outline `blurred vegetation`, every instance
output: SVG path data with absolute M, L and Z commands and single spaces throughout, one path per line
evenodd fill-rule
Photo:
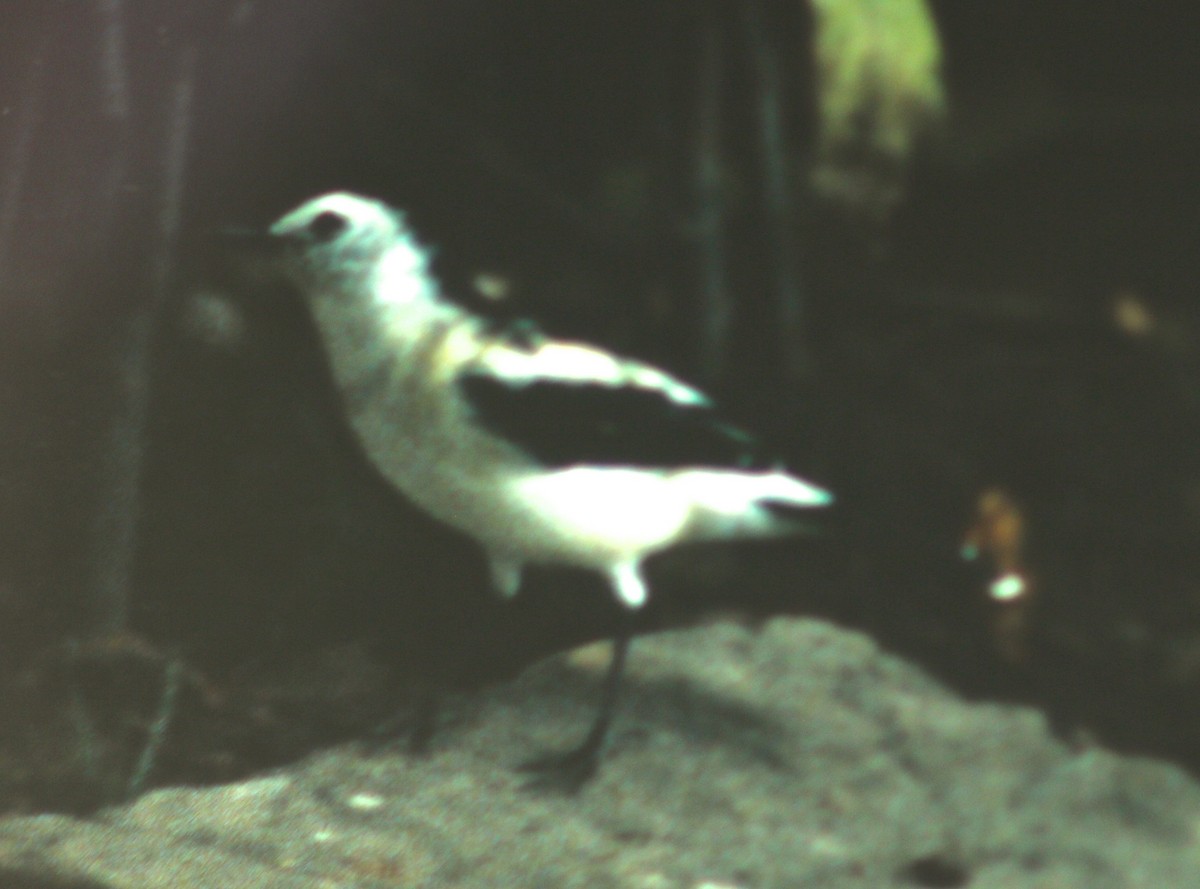
M 812 183 L 818 192 L 849 206 L 851 211 L 876 216 L 885 215 L 901 199 L 904 173 L 922 136 L 941 122 L 947 110 L 941 68 L 941 47 L 934 19 L 923 0 L 813 0 L 817 28 L 813 47 L 819 120 Z

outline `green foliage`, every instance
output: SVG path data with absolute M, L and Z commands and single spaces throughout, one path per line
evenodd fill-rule
M 941 48 L 936 26 L 923 0 L 812 0 L 816 21 L 815 51 L 820 127 L 814 184 L 830 197 L 884 213 L 899 199 L 902 173 L 920 136 L 943 115 L 945 106 L 941 75 Z

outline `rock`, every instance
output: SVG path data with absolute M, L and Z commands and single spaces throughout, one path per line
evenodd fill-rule
M 601 659 L 584 650 L 542 663 L 505 688 L 457 703 L 426 759 L 344 745 L 254 780 L 218 787 L 161 789 L 86 821 L 62 816 L 11 817 L 0 821 L 0 866 L 29 876 L 27 885 L 189 889 L 215 887 L 614 887 L 676 889 L 820 886 L 824 889 L 877 889 L 882 886 L 1091 889 L 1194 887 L 1200 870 L 1200 785 L 1176 766 L 1089 749 L 1075 752 L 1053 737 L 1034 709 L 962 701 L 911 665 L 881 651 L 866 637 L 814 621 L 775 619 L 758 632 L 727 624 L 664 634 L 635 643 L 622 710 L 601 775 L 576 798 L 529 793 L 513 765 L 532 754 L 573 744 L 591 717 Z

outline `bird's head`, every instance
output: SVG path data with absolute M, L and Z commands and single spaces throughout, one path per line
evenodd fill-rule
M 379 201 L 345 192 L 334 192 L 309 200 L 283 216 L 268 228 L 270 239 L 278 249 L 284 273 L 309 295 L 372 295 L 381 301 L 392 301 L 404 294 L 412 296 L 425 295 L 432 285 L 428 269 L 428 255 L 416 242 L 401 214 Z

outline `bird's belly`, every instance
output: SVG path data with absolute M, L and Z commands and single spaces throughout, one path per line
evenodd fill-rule
M 603 568 L 669 545 L 681 532 L 689 518 L 690 505 L 657 473 L 629 469 L 577 467 L 553 471 L 520 469 L 494 474 L 448 473 L 443 469 L 431 473 L 425 481 L 434 483 L 417 498 L 434 515 L 476 538 L 490 551 L 510 554 L 524 561 Z

